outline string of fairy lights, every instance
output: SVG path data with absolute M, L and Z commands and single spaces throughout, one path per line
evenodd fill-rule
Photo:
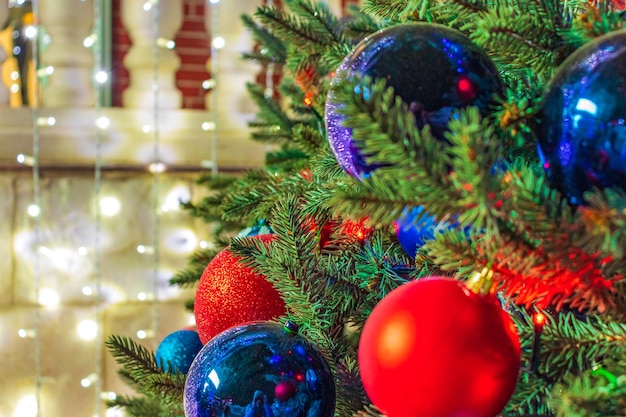
M 103 172 L 106 165 L 103 150 L 112 122 L 107 116 L 106 97 L 111 71 L 110 66 L 103 57 L 107 54 L 104 23 L 107 0 L 93 0 L 93 31 L 83 41 L 83 46 L 92 50 L 94 59 L 93 74 L 94 100 L 93 115 L 94 119 L 93 140 L 93 234 L 90 242 L 75 249 L 55 248 L 42 233 L 44 223 L 52 214 L 42 201 L 41 150 L 42 129 L 58 128 L 55 116 L 42 116 L 40 83 L 54 76 L 55 68 L 41 62 L 39 46 L 53 41 L 38 24 L 39 8 L 36 0 L 31 0 L 33 23 L 28 27 L 30 43 L 30 61 L 36 71 L 29 105 L 32 111 L 32 155 L 22 153 L 17 156 L 18 163 L 32 168 L 32 201 L 27 210 L 31 223 L 32 235 L 34 315 L 32 324 L 19 329 L 18 336 L 33 341 L 34 391 L 19 400 L 11 417 L 38 417 L 45 414 L 47 404 L 44 386 L 51 378 L 43 374 L 42 357 L 43 331 L 47 330 L 44 312 L 63 303 L 63 296 L 54 288 L 54 282 L 43 279 L 43 267 L 50 263 L 61 269 L 68 265 L 67 258 L 76 255 L 91 261 L 91 272 L 85 275 L 81 293 L 85 296 L 86 315 L 77 324 L 76 330 L 80 339 L 93 343 L 93 364 L 75 384 L 92 391 L 94 396 L 94 410 L 89 416 L 122 417 L 123 410 L 105 409 L 104 401 L 115 399 L 117 394 L 106 390 L 103 365 L 105 358 L 104 346 L 105 338 L 104 328 L 106 300 L 103 261 L 105 219 L 118 214 L 122 206 L 118 198 L 105 194 Z M 160 105 L 159 49 L 163 48 L 172 49 L 176 46 L 173 40 L 160 37 L 160 0 L 147 0 L 143 6 L 144 12 L 152 14 L 152 39 L 153 43 L 152 68 L 152 90 L 151 125 L 143 125 L 141 131 L 152 134 L 152 158 L 147 168 L 151 175 L 151 235 L 149 244 L 136 246 L 139 255 L 148 255 L 152 268 L 146 279 L 145 291 L 137 293 L 136 299 L 141 302 L 151 303 L 149 327 L 135 332 L 138 339 L 154 339 L 159 329 L 159 276 L 161 272 L 160 246 L 161 234 L 160 223 L 161 215 L 171 207 L 171 202 L 161 205 L 161 175 L 167 168 L 162 160 L 159 122 L 161 118 Z M 219 66 L 218 56 L 226 41 L 219 34 L 219 0 L 209 0 L 207 4 L 212 32 L 210 78 L 203 83 L 204 90 L 211 90 L 208 119 L 200 128 L 209 134 L 211 159 L 201 165 L 217 173 L 218 130 L 217 125 L 217 78 Z M 19 74 L 10 78 L 16 82 L 9 87 L 13 94 L 20 94 L 20 83 L 26 88 L 27 79 L 20 79 Z M 16 0 L 11 6 L 20 7 L 29 0 Z M 206 241 L 195 242 L 202 246 Z

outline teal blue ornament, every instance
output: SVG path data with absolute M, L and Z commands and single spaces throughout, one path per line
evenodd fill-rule
M 197 331 L 189 330 L 180 330 L 172 333 L 165 337 L 158 347 L 155 355 L 157 363 L 163 369 L 167 372 L 186 374 L 188 371 L 194 359 L 203 346 L 201 342 Z
M 252 237 L 265 234 L 272 234 L 274 233 L 270 226 L 266 222 L 265 220 L 261 219 L 256 225 L 247 228 L 241 231 L 236 237 L 239 238 L 243 238 Z
M 540 123 L 537 129 L 538 152 L 552 186 L 561 192 L 572 205 L 584 204 L 584 193 L 594 188 L 618 187 L 626 191 L 626 29 L 596 38 L 577 50 L 563 62 L 547 86 L 539 118 Z
M 194 361 L 188 373 L 184 391 L 184 408 L 186 417 L 208 417 L 228 415 L 246 417 L 256 416 L 269 417 L 330 417 L 334 415 L 336 394 L 333 374 L 318 348 L 299 334 L 294 326 L 284 326 L 270 322 L 251 322 L 228 329 L 212 338 L 202 349 Z

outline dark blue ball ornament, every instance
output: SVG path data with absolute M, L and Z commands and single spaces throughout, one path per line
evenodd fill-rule
M 155 355 L 158 364 L 166 371 L 176 372 L 186 374 L 188 371 L 194 359 L 203 346 L 199 337 L 198 332 L 191 330 L 180 330 L 172 333 L 165 337 L 159 345 Z
M 428 125 L 435 137 L 442 140 L 453 110 L 469 106 L 477 106 L 483 115 L 488 113 L 495 94 L 501 93 L 504 88 L 497 70 L 492 62 L 483 51 L 460 32 L 441 25 L 421 23 L 411 23 L 391 27 L 368 36 L 358 44 L 351 54 L 342 61 L 333 78 L 325 106 L 326 126 L 330 145 L 340 165 L 348 174 L 362 179 L 377 167 L 368 164 L 357 143 L 353 140 L 351 128 L 343 126 L 344 117 L 341 113 L 341 104 L 336 101 L 332 86 L 353 81 L 356 76 L 369 76 L 375 79 L 385 78 L 388 86 L 393 87 L 396 95 L 408 104 L 415 117 L 416 124 L 420 129 Z
M 539 154 L 551 184 L 568 198 L 570 204 L 577 205 L 584 203 L 583 193 L 593 188 L 620 187 L 626 190 L 626 29 L 602 36 L 578 49 L 563 62 L 547 86 L 540 115 L 540 122 L 537 132 Z
M 436 233 L 446 231 L 451 228 L 456 227 L 457 223 L 442 222 L 438 221 L 435 217 L 429 214 L 420 206 L 409 209 L 404 209 L 400 218 L 394 222 L 394 229 L 398 240 L 403 249 L 411 258 L 415 258 L 416 252 L 425 242 L 434 238 Z
M 335 388 L 333 375 L 318 349 L 297 333 L 297 329 L 268 322 L 253 322 L 228 329 L 211 339 L 200 351 L 189 370 L 184 391 L 185 417 L 209 417 L 225 415 L 275 417 L 332 417 L 335 409 Z M 293 391 L 286 395 L 281 395 L 278 388 L 288 383 L 293 385 Z

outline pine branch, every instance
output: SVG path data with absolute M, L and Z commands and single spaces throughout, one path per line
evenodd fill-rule
M 134 397 L 136 398 L 120 395 L 119 394 L 115 400 L 107 401 L 107 407 L 111 408 L 116 407 L 120 407 L 124 408 L 127 414 L 133 417 L 161 417 L 161 405 L 159 401 L 152 397 Z
M 116 360 L 117 363 L 122 365 L 124 370 L 128 372 L 128 376 L 132 377 L 137 383 L 141 385 L 141 380 L 151 375 L 157 375 L 163 373 L 156 362 L 155 355 L 146 348 L 128 337 L 111 335 L 105 343 L 111 354 Z
M 143 384 L 143 388 L 148 392 L 159 395 L 162 400 L 168 404 L 176 405 L 177 404 L 182 404 L 184 392 L 186 376 L 181 373 L 163 373 L 161 374 L 151 375 L 147 377 Z
M 284 43 L 264 27 L 256 22 L 249 15 L 242 15 L 241 20 L 247 30 L 251 33 L 254 40 L 260 44 L 260 56 L 264 57 L 273 63 L 284 63 L 286 59 L 286 48 Z

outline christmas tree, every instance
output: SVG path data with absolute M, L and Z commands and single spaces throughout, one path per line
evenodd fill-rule
M 216 235 L 217 250 L 197 252 L 187 269 L 174 276 L 171 285 L 198 286 L 193 308 L 203 347 L 186 375 L 176 356 L 157 355 L 125 336 L 112 336 L 106 344 L 121 365 L 120 374 L 137 389 L 138 397 L 119 397 L 108 405 L 124 407 L 131 416 L 253 415 L 237 398 L 243 394 L 277 416 L 365 415 L 416 416 L 626 416 L 626 93 L 626 14 L 623 3 L 552 0 L 449 0 L 370 0 L 340 20 L 323 5 L 307 0 L 286 0 L 283 5 L 262 7 L 243 19 L 258 44 L 247 56 L 280 77 L 275 91 L 249 84 L 250 95 L 260 108 L 251 139 L 272 145 L 265 167 L 237 176 L 207 176 L 199 180 L 212 190 L 210 198 L 185 204 L 192 214 L 223 226 Z M 289 373 L 271 374 L 292 352 L 292 345 L 280 338 L 293 333 L 295 322 L 309 362 L 324 361 L 329 374 Z M 237 325 L 246 342 L 226 330 Z M 267 323 L 287 326 L 283 336 Z M 265 320 L 256 327 L 246 327 L 247 320 Z M 212 364 L 220 351 L 233 352 Z M 257 335 L 267 338 L 264 345 L 255 344 Z

